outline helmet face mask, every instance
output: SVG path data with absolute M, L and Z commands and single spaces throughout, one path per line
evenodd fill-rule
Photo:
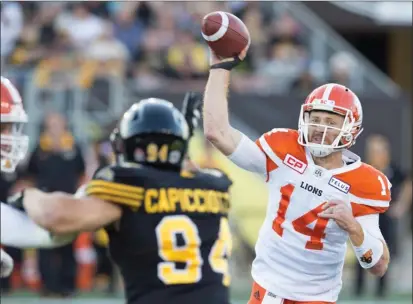
M 299 142 L 300 144 L 308 147 L 314 156 L 319 157 L 327 156 L 333 152 L 342 150 L 348 147 L 352 144 L 354 138 L 353 137 L 352 131 L 354 123 L 351 112 L 347 111 L 345 116 L 340 116 L 340 124 L 333 125 L 326 123 L 323 121 L 315 121 L 311 119 L 315 112 L 319 112 L 324 113 L 320 115 L 331 116 L 337 116 L 339 115 L 328 111 L 315 110 L 311 111 L 304 111 L 304 106 L 302 106 L 303 115 L 300 115 L 299 129 L 300 133 Z
M 362 131 L 362 112 L 361 105 L 356 95 L 351 91 L 343 86 L 336 84 L 327 84 L 316 89 L 309 95 L 306 101 L 301 107 L 298 126 L 299 134 L 298 143 L 307 147 L 313 156 L 318 157 L 324 157 L 329 155 L 334 152 L 349 148 L 355 144 L 357 138 Z M 316 119 L 311 118 L 313 114 L 318 112 L 321 114 L 315 114 Z
M 29 137 L 23 134 L 23 129 L 28 120 L 27 116 L 23 108 L 21 97 L 17 90 L 9 80 L 1 76 L 1 129 L 0 147 L 1 155 L 1 171 L 6 172 L 13 172 L 20 161 L 24 159 L 28 150 Z
M 180 169 L 186 153 L 189 139 L 189 131 L 187 123 L 182 113 L 169 102 L 164 100 L 154 98 L 150 98 L 134 104 L 124 115 L 119 124 L 118 130 L 115 130 L 111 139 L 115 152 L 123 162 L 131 162 L 148 165 L 165 169 Z
M 123 160 L 128 161 L 168 169 L 180 168 L 185 156 L 187 148 L 187 143 L 180 138 L 174 136 L 159 134 L 148 134 L 144 135 L 137 135 L 124 141 L 124 145 Z
M 1 145 L 0 143 L 1 151 L 1 171 L 6 172 L 13 172 L 17 166 L 20 161 L 24 159 L 28 150 L 28 145 L 29 141 L 28 136 L 22 135 L 23 125 L 22 123 L 13 123 L 11 126 L 11 130 L 1 134 Z

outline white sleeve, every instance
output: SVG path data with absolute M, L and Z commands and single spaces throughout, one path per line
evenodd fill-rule
M 1 261 L 0 268 L 0 278 L 4 278 L 10 276 L 14 266 L 14 262 L 10 255 L 7 254 L 4 250 L 0 248 L 0 263 Z
M 376 238 L 381 240 L 385 240 L 381 232 L 379 225 L 379 214 L 369 214 L 371 215 L 359 216 L 361 217 L 356 217 L 356 219 L 360 224 L 363 228 L 366 231 L 371 235 Z
M 383 237 L 379 227 L 379 214 L 373 214 L 369 215 L 363 216 L 356 218 L 362 227 L 364 234 L 364 239 L 362 244 L 357 247 L 352 244 L 354 250 L 360 264 L 363 268 L 367 269 L 371 268 L 378 263 L 383 254 L 384 250 Z
M 233 153 L 227 157 L 238 166 L 248 171 L 260 174 L 265 176 L 267 175 L 266 160 L 266 156 L 264 153 L 253 141 L 243 134 L 240 142 Z
M 1 208 L 0 212 L 1 216 L 0 225 L 1 223 L 0 237 L 0 241 L 3 245 L 21 248 L 49 248 L 62 246 L 73 241 L 76 236 L 75 234 L 65 235 L 53 237 L 50 232 L 40 227 L 30 218 L 24 213 L 1 202 Z

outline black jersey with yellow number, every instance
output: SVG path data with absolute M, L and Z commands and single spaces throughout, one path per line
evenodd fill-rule
M 227 217 L 230 206 L 229 189 L 231 182 L 225 174 L 216 170 L 206 170 L 195 173 L 182 173 L 158 170 L 154 168 L 135 165 L 105 167 L 97 171 L 87 188 L 88 195 L 100 198 L 122 206 L 123 214 L 120 221 L 106 228 L 109 236 L 109 246 L 111 257 L 120 268 L 124 281 L 128 304 L 229 304 L 228 288 L 230 281 L 228 266 L 228 260 L 232 247 L 232 241 Z

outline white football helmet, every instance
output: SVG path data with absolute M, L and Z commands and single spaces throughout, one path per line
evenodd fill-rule
M 314 90 L 309 94 L 301 108 L 298 126 L 299 134 L 298 142 L 302 145 L 308 147 L 313 156 L 320 157 L 325 157 L 333 152 L 348 148 L 355 144 L 357 137 L 362 133 L 362 124 L 363 116 L 361 104 L 357 96 L 349 89 L 341 85 L 333 83 L 329 83 L 319 87 Z M 344 124 L 339 128 L 313 123 L 309 121 L 310 113 L 313 110 L 325 111 L 334 113 L 344 116 Z M 308 138 L 309 134 L 309 126 L 325 128 L 321 143 L 311 143 Z M 327 144 L 325 141 L 328 129 L 338 130 L 339 134 L 331 144 Z
M 6 172 L 13 172 L 20 161 L 25 158 L 28 148 L 28 137 L 22 133 L 24 124 L 28 122 L 28 118 L 23 106 L 21 96 L 13 84 L 6 78 L 1 76 L 1 90 L 0 94 L 1 106 L 1 115 L 0 119 L 1 123 L 1 136 L 0 140 L 1 156 L 1 171 Z

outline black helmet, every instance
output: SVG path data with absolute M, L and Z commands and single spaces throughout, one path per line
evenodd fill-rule
M 123 156 L 123 161 L 174 169 L 180 169 L 188 147 L 189 133 L 188 126 L 183 114 L 168 101 L 156 98 L 148 98 L 132 105 L 130 109 L 125 112 L 119 124 L 118 130 L 115 129 L 111 138 L 112 144 L 115 148 L 115 152 Z

